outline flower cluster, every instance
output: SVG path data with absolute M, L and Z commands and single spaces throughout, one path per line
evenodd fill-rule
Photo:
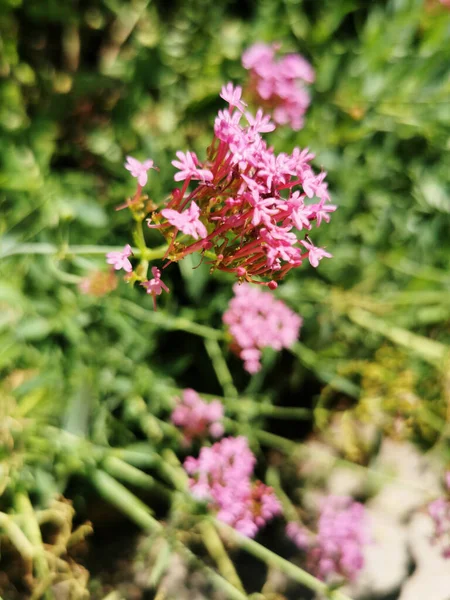
M 337 207 L 330 204 L 324 172 L 316 175 L 309 163 L 315 155 L 295 147 L 291 154 L 277 153 L 262 138 L 262 133 L 273 131 L 275 127 L 261 109 L 254 115 L 247 111 L 241 98 L 242 90 L 230 83 L 222 88 L 221 97 L 228 102 L 228 109 L 219 111 L 214 127 L 215 135 L 205 162 L 201 163 L 194 152 L 177 152 L 177 159 L 172 163 L 178 170 L 174 178 L 181 186 L 173 190 L 165 208 L 152 214 L 148 226 L 159 229 L 168 243 L 167 257 L 172 261 L 178 261 L 188 254 L 200 251 L 212 259 L 211 268 L 233 273 L 240 279 L 268 285 L 273 290 L 276 286 L 276 280 L 282 279 L 291 268 L 300 266 L 307 257 L 312 266 L 317 267 L 321 258 L 332 256 L 322 248 L 316 247 L 307 235 L 312 228 L 330 220 L 330 215 Z M 191 181 L 197 182 L 193 190 L 188 189 Z
M 443 558 L 450 558 L 450 499 L 448 496 L 436 499 L 428 505 L 428 515 L 432 518 L 434 526 L 434 531 L 432 541 L 440 546 Z M 447 491 L 450 491 L 450 471 L 446 473 L 446 483 Z
M 224 408 L 222 404 L 219 400 L 214 400 L 209 403 L 201 399 L 197 392 L 192 389 L 185 389 L 181 400 L 179 399 L 171 415 L 172 422 L 183 430 L 185 443 L 188 444 L 195 438 L 201 438 L 209 433 L 213 437 L 217 438 L 223 435 L 224 429 L 222 421 L 224 414 Z
M 310 103 L 310 97 L 304 83 L 310 84 L 314 82 L 315 74 L 310 64 L 300 54 L 289 54 L 277 59 L 276 52 L 280 46 L 276 44 L 269 45 L 262 43 L 256 43 L 246 50 L 242 57 L 242 63 L 245 69 L 250 70 L 250 77 L 249 90 L 256 103 L 272 113 L 274 121 L 281 125 L 289 124 L 294 131 L 302 128 L 304 121 L 303 117 Z
M 367 519 L 363 504 L 353 501 L 350 497 L 338 496 L 329 496 L 323 500 L 317 525 L 317 533 L 315 534 L 295 522 L 288 523 L 286 530 L 287 535 L 306 553 L 308 570 L 323 580 L 331 581 L 341 578 L 353 580 L 364 565 L 363 547 L 370 542 Z
M 193 495 L 198 498 L 208 500 L 211 509 L 217 512 L 217 518 L 233 527 L 241 533 L 249 537 L 254 537 L 259 529 L 275 516 L 281 513 L 281 506 L 272 489 L 259 481 L 252 481 L 252 475 L 256 460 L 248 445 L 246 438 L 242 437 L 227 437 L 216 443 L 211 447 L 202 447 L 198 458 L 188 457 L 183 465 L 190 477 L 190 487 Z
M 233 339 L 233 348 L 244 362 L 244 368 L 250 373 L 256 373 L 260 368 L 261 350 L 267 346 L 279 351 L 283 348 L 289 348 L 297 340 L 303 320 L 280 300 L 275 299 L 271 294 L 246 284 L 234 284 L 234 296 L 231 300 L 227 310 L 223 315 L 223 321 L 228 327 Z

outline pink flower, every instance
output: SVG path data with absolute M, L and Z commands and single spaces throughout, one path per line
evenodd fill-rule
M 305 205 L 304 201 L 305 195 L 301 194 L 297 191 L 298 192 L 294 192 L 287 202 L 291 210 L 290 215 L 290 220 L 296 228 L 300 231 L 304 228 L 309 230 L 311 227 L 310 219 L 311 221 L 311 206 Z
M 245 69 L 262 68 L 267 64 L 271 63 L 275 53 L 274 47 L 260 42 L 252 45 L 243 53 L 242 58 L 242 63 Z
M 302 322 L 302 318 L 291 310 L 281 301 L 275 299 L 271 293 L 263 292 L 259 289 L 245 283 L 241 285 L 235 284 L 233 289 L 235 294 L 223 316 L 223 321 L 228 327 L 229 331 L 233 338 L 233 346 L 244 363 L 244 368 L 251 373 L 257 372 L 260 368 L 261 350 L 266 347 L 270 347 L 278 351 L 291 346 L 297 339 Z
M 303 125 L 303 117 L 310 103 L 310 97 L 303 83 L 313 83 L 315 76 L 314 71 L 310 64 L 301 56 L 297 54 L 290 54 L 278 59 L 274 56 L 280 46 L 274 44 L 271 46 L 257 42 L 242 54 L 242 65 L 250 71 L 250 78 L 249 87 L 255 102 L 267 110 L 271 110 L 273 118 L 276 122 L 282 125 L 288 124 L 295 130 L 301 129 Z
M 160 270 L 156 267 L 152 267 L 153 278 L 140 284 L 146 289 L 146 294 L 151 294 L 153 298 L 154 308 L 156 311 L 156 296 L 161 294 L 163 290 L 169 294 L 169 289 L 166 285 L 161 279 L 161 274 Z
M 179 212 L 172 209 L 163 209 L 161 213 L 169 222 L 171 224 L 184 233 L 191 236 L 195 239 L 207 237 L 207 230 L 203 223 L 199 220 L 200 210 L 197 204 L 193 200 L 188 209 L 183 212 Z
M 319 203 L 310 206 L 309 208 L 311 219 L 316 219 L 316 224 L 318 228 L 321 224 L 322 220 L 326 222 L 330 222 L 330 215 L 327 213 L 331 213 L 338 209 L 336 205 L 329 204 L 325 204 L 326 200 L 322 198 Z
M 306 550 L 311 542 L 312 536 L 311 532 L 307 529 L 301 525 L 294 521 L 287 523 L 286 528 L 286 533 L 289 538 L 294 542 L 299 549 Z
M 328 496 L 322 502 L 317 523 L 317 534 L 294 522 L 288 523 L 286 530 L 287 535 L 296 543 L 298 547 L 306 552 L 307 569 L 322 580 L 333 581 L 340 578 L 354 580 L 364 565 L 364 558 L 363 549 L 366 544 L 371 543 L 368 520 L 363 505 L 353 501 L 350 497 Z
M 333 256 L 322 248 L 316 247 L 311 243 L 306 242 L 303 239 L 300 243 L 307 248 L 308 252 L 308 258 L 311 266 L 316 267 L 319 265 L 319 261 L 325 257 L 330 258 Z
M 210 403 L 203 401 L 197 393 L 192 389 L 185 389 L 181 401 L 179 398 L 177 404 L 172 413 L 171 418 L 172 422 L 183 430 L 186 444 L 188 444 L 195 438 L 203 437 L 209 433 L 213 437 L 221 437 L 225 431 L 222 422 L 224 414 L 224 408 L 222 404 L 219 400 L 214 400 Z
M 450 558 L 450 498 L 448 494 L 450 487 L 450 471 L 447 471 L 445 475 L 445 482 L 447 489 L 447 496 L 441 497 L 429 503 L 427 509 L 429 515 L 433 521 L 434 529 L 432 540 L 433 543 L 438 545 L 444 558 Z
M 142 187 L 146 185 L 148 178 L 147 171 L 151 169 L 157 169 L 154 165 L 154 160 L 149 159 L 141 163 L 140 161 L 130 156 L 127 156 L 127 161 L 125 164 L 125 168 L 130 172 L 133 177 L 137 178 L 138 184 Z
M 128 243 L 122 251 L 115 251 L 109 252 L 106 256 L 106 263 L 113 265 L 114 269 L 118 270 L 122 269 L 128 273 L 132 272 L 132 264 L 127 258 L 132 255 L 132 251 L 131 247 Z
M 217 513 L 217 518 L 228 524 L 244 535 L 254 537 L 258 530 L 275 516 L 281 513 L 281 506 L 272 489 L 259 481 L 252 481 L 253 470 L 256 460 L 248 445 L 246 438 L 242 437 L 227 437 L 216 443 L 211 447 L 202 447 L 198 458 L 189 457 L 185 460 L 184 467 L 187 473 L 191 476 L 189 482 L 192 493 L 195 497 L 209 501 L 209 508 Z
M 174 179 L 176 181 L 181 181 L 187 179 L 192 179 L 206 181 L 211 181 L 213 177 L 212 173 L 206 169 L 197 169 L 199 162 L 195 153 L 193 152 L 188 152 L 184 153 L 177 150 L 176 155 L 179 160 L 172 161 L 172 165 L 181 171 L 175 174 Z
M 235 106 L 239 111 L 244 111 L 247 105 L 241 100 L 242 93 L 242 89 L 239 85 L 235 87 L 230 81 L 227 85 L 223 86 L 221 90 L 220 97 L 229 103 L 230 108 Z
M 300 79 L 305 81 L 308 83 L 313 83 L 315 79 L 315 73 L 309 62 L 305 58 L 298 54 L 287 54 L 279 62 L 279 67 L 283 75 L 287 79 Z

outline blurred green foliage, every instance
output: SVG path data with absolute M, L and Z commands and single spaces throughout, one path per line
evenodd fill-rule
M 354 360 L 376 365 L 370 388 L 387 386 L 390 360 L 377 351 L 383 341 L 402 347 L 408 359 L 396 362 L 397 374 L 410 377 L 430 411 L 445 416 L 448 363 L 450 331 L 450 12 L 436 0 L 341 1 L 261 0 L 257 2 L 80 0 L 73 2 L 30 0 L 0 0 L 0 372 L 4 378 L 0 413 L 15 424 L 0 430 L 5 456 L 15 446 L 31 413 L 39 428 L 55 426 L 96 446 L 125 446 L 147 439 L 155 448 L 167 446 L 166 422 L 175 388 L 191 385 L 203 393 L 220 394 L 220 364 L 212 364 L 200 336 L 189 334 L 176 317 L 217 328 L 231 293 L 231 278 L 186 261 L 166 271 L 172 293 L 156 316 L 145 293 L 121 283 L 112 294 L 99 298 L 81 294 L 76 281 L 104 265 L 104 256 L 72 256 L 66 248 L 75 244 L 122 246 L 131 239 L 128 212 L 114 210 L 135 187 L 123 165 L 125 154 L 154 159 L 161 173 L 151 175 L 149 194 L 159 204 L 172 187 L 174 152 L 191 148 L 202 156 L 211 140 L 220 87 L 229 80 L 244 83 L 246 75 L 239 62 L 243 50 L 255 41 L 281 41 L 284 51 L 299 51 L 311 61 L 318 74 L 304 129 L 298 133 L 279 128 L 270 138 L 278 151 L 307 146 L 316 154 L 315 165 L 326 170 L 333 203 L 340 205 L 329 225 L 311 233 L 315 242 L 325 246 L 335 257 L 314 270 L 305 265 L 289 276 L 276 292 L 306 319 L 301 338 L 291 354 L 267 355 L 263 371 L 249 381 L 237 358 L 225 356 L 239 391 L 269 398 L 275 403 L 314 407 L 321 385 L 351 403 L 358 399 L 361 381 Z M 61 456 L 48 456 L 48 464 L 15 472 L 11 488 L 23 486 L 40 499 L 62 490 L 68 477 L 89 467 L 81 459 L 75 465 L 61 449 Z M 237 417 L 251 438 L 256 416 L 250 409 Z M 29 244 L 54 245 L 57 251 L 40 254 Z M 149 230 L 148 245 L 158 245 L 158 236 Z M 286 435 L 299 438 L 304 432 L 286 428 Z M 366 372 L 362 398 L 368 398 Z M 3 509 L 10 502 L 7 494 L 0 501 Z

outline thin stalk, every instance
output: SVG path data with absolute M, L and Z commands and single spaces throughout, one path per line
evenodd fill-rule
M 282 572 L 287 575 L 293 580 L 305 586 L 316 593 L 323 594 L 331 600 L 352 600 L 348 596 L 338 590 L 333 591 L 324 583 L 299 567 L 271 551 L 254 540 L 244 536 L 228 525 L 216 519 L 212 519 L 219 531 L 222 531 L 224 535 L 235 543 L 242 549 L 263 561 L 268 565 Z
M 107 501 L 129 517 L 135 523 L 145 531 L 150 531 L 163 534 L 165 527 L 150 515 L 148 507 L 122 485 L 109 475 L 103 471 L 97 470 L 92 473 L 91 479 L 99 494 Z M 206 573 L 210 581 L 219 590 L 226 593 L 227 600 L 248 600 L 247 595 L 243 593 L 235 587 L 215 571 L 211 568 L 207 566 L 183 544 L 177 540 L 174 540 L 175 547 L 185 559 Z
M 17 512 L 24 517 L 22 526 L 25 534 L 35 549 L 34 556 L 34 564 L 38 580 L 48 584 L 41 590 L 45 595 L 40 597 L 46 597 L 45 591 L 50 584 L 52 579 L 44 552 L 44 547 L 40 528 L 37 520 L 37 516 L 35 512 L 28 496 L 25 492 L 15 494 L 14 502 Z
M 214 525 L 209 520 L 205 520 L 200 523 L 200 529 L 203 541 L 210 556 L 214 559 L 221 574 L 226 579 L 240 591 L 245 592 L 244 588 L 233 564 Z
M 103 466 L 109 475 L 136 487 L 153 491 L 167 500 L 170 496 L 170 492 L 150 475 L 116 457 L 108 457 L 103 462 Z
M 124 246 L 109 246 L 87 245 L 60 246 L 49 243 L 26 243 L 10 247 L 0 253 L 0 259 L 15 255 L 57 255 L 60 259 L 69 257 L 75 255 L 104 255 L 113 251 L 122 251 Z M 145 249 L 145 253 L 142 257 L 147 260 L 155 260 L 160 259 L 164 256 L 167 246 L 165 245 L 150 249 Z M 132 248 L 133 255 L 137 257 L 141 257 L 141 252 L 138 248 Z
M 275 491 L 277 497 L 280 501 L 282 505 L 283 510 L 283 514 L 288 521 L 298 521 L 298 516 L 297 511 L 294 506 L 290 499 L 282 487 L 278 470 L 273 467 L 269 467 L 267 471 L 266 477 L 266 481 L 268 485 L 272 487 Z
M 202 393 L 202 396 L 212 400 L 217 399 L 221 400 L 231 412 L 246 412 L 266 416 L 277 419 L 289 419 L 310 420 L 313 415 L 313 411 L 307 408 L 301 407 L 285 407 L 274 405 L 267 403 L 262 403 L 246 397 L 239 397 L 239 399 L 227 396 L 222 397 L 217 395 Z M 179 388 L 173 388 L 175 396 L 180 394 Z
M 126 311 L 127 314 L 139 320 L 148 322 L 168 330 L 179 330 L 206 338 L 216 340 L 221 340 L 224 336 L 223 332 L 204 325 L 199 324 L 182 317 L 174 317 L 161 311 L 149 311 L 130 301 L 121 298 L 115 305 Z
M 320 379 L 333 389 L 344 393 L 353 398 L 359 398 L 360 392 L 359 387 L 350 380 L 335 373 L 330 369 L 325 368 L 321 366 L 320 357 L 312 350 L 300 342 L 296 342 L 289 350 L 293 354 L 307 367 L 313 370 Z
M 234 398 L 238 398 L 238 392 L 233 382 L 232 376 L 217 340 L 206 338 L 205 337 L 204 344 L 208 354 L 212 362 L 215 373 L 225 395 Z
M 0 512 L 0 529 L 2 529 L 8 538 L 15 547 L 24 560 L 31 562 L 35 554 L 34 546 L 31 543 L 20 527 L 16 524 L 10 516 L 4 513 Z
M 393 342 L 408 349 L 412 352 L 426 361 L 441 369 L 444 368 L 447 359 L 450 353 L 450 348 L 441 343 L 413 333 L 408 330 L 402 328 L 396 327 L 392 324 L 373 316 L 369 312 L 355 308 L 347 312 L 349 317 L 354 322 L 364 328 L 382 335 L 386 337 Z
M 262 444 L 287 453 L 289 455 L 297 455 L 302 447 L 299 444 L 293 441 L 275 434 L 260 430 L 262 431 L 256 431 L 255 435 L 260 443 Z
M 152 516 L 149 508 L 125 487 L 104 471 L 96 470 L 91 475 L 91 481 L 101 497 L 114 506 L 127 516 L 145 531 L 162 532 L 164 528 L 161 523 Z

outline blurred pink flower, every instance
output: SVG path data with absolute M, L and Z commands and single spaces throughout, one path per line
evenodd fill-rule
M 372 541 L 370 536 L 368 519 L 363 505 L 346 496 L 335 496 L 331 495 L 323 499 L 317 524 L 317 533 L 314 533 L 296 522 L 289 522 L 286 528 L 286 533 L 298 547 L 306 552 L 307 568 L 320 579 L 330 581 L 342 578 L 350 580 L 354 580 L 364 565 L 363 547 Z
M 184 434 L 187 445 L 195 438 L 202 437 L 209 434 L 213 437 L 217 438 L 222 436 L 224 432 L 222 421 L 224 414 L 224 408 L 222 404 L 219 400 L 214 400 L 209 403 L 201 399 L 197 392 L 188 388 L 183 391 L 182 399 L 178 399 L 177 404 L 171 415 L 171 420 L 176 426 L 181 428 Z
M 256 43 L 245 51 L 242 56 L 242 64 L 250 73 L 249 91 L 253 96 L 255 103 L 260 104 L 264 109 L 272 111 L 273 119 L 280 125 L 288 124 L 295 130 L 301 129 L 303 125 L 303 117 L 310 103 L 310 96 L 303 83 L 311 84 L 315 81 L 315 71 L 305 58 L 298 54 L 293 53 L 277 58 L 276 53 L 279 48 L 279 44 L 268 45 L 261 43 Z
M 259 481 L 252 481 L 251 478 L 256 460 L 248 445 L 247 438 L 241 437 L 227 437 L 216 443 L 211 447 L 202 447 L 198 458 L 189 457 L 185 460 L 184 467 L 190 477 L 189 483 L 192 493 L 195 497 L 209 501 L 209 508 L 217 513 L 217 518 L 233 527 L 241 533 L 249 537 L 254 537 L 258 530 L 275 516 L 281 513 L 281 506 L 272 489 Z
M 261 350 L 267 346 L 279 351 L 283 348 L 289 348 L 297 340 L 303 320 L 280 300 L 277 300 L 270 292 L 264 292 L 259 289 L 248 284 L 234 284 L 234 296 L 231 300 L 227 310 L 223 315 L 223 322 L 227 325 L 233 340 L 233 346 L 237 353 L 244 362 L 244 368 L 251 373 L 257 372 L 260 368 Z

